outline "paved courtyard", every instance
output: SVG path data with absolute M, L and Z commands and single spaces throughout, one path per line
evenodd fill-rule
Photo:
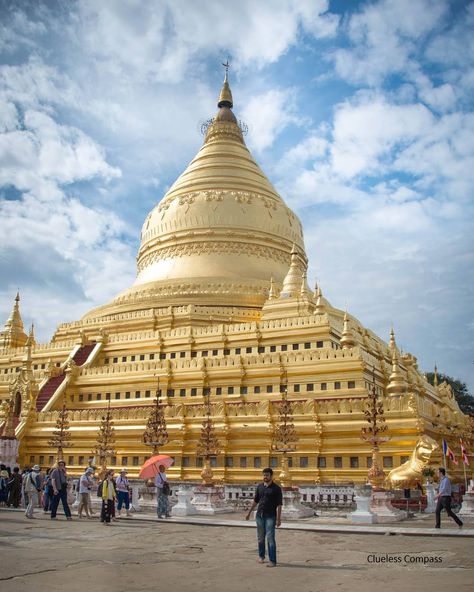
M 68 523 L 62 515 L 55 523 L 38 512 L 36 520 L 28 520 L 19 512 L 0 510 L 0 587 L 3 592 L 17 592 L 42 590 L 71 592 L 88 590 L 120 592 L 130 590 L 181 592 L 212 591 L 241 592 L 261 590 L 311 592 L 334 589 L 357 591 L 395 590 L 418 591 L 455 590 L 459 592 L 472 589 L 474 560 L 474 538 L 460 536 L 445 537 L 360 534 L 282 530 L 277 533 L 279 567 L 270 570 L 256 562 L 255 530 L 251 528 L 147 521 L 136 519 L 121 520 L 106 528 L 96 520 L 76 519 Z

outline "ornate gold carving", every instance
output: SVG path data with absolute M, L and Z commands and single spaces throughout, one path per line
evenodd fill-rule
M 212 201 L 221 202 L 226 199 L 230 199 L 243 204 L 251 204 L 261 202 L 265 208 L 275 211 L 278 206 L 286 208 L 288 217 L 294 220 L 297 219 L 293 212 L 286 207 L 283 203 L 279 203 L 276 199 L 265 196 L 257 192 L 229 190 L 207 190 L 203 191 L 199 191 L 178 195 L 172 195 L 162 200 L 157 206 L 159 214 L 169 208 L 176 199 L 179 206 L 189 206 L 199 200 L 210 202 Z M 147 221 L 147 230 L 149 225 Z
M 203 240 L 190 243 L 175 244 L 162 247 L 149 253 L 145 256 L 141 257 L 137 265 L 138 274 L 151 265 L 159 261 L 187 256 L 198 256 L 214 254 L 223 255 L 228 255 L 232 254 L 243 255 L 254 258 L 259 258 L 268 259 L 284 263 L 288 263 L 288 254 L 279 249 L 254 243 L 247 243 L 236 241 L 231 241 L 227 240 L 223 240 L 207 241 Z

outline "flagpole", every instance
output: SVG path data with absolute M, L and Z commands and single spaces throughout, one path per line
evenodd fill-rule
M 443 454 L 442 453 L 443 459 L 443 463 L 445 471 L 447 471 L 446 456 L 446 452 L 444 443 L 445 444 L 446 442 L 446 446 L 447 448 L 447 443 L 445 439 L 443 438 L 442 446 Z

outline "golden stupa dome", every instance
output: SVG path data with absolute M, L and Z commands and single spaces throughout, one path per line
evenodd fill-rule
M 288 208 L 253 158 L 245 144 L 241 128 L 232 111 L 233 99 L 226 75 L 219 98 L 217 114 L 208 124 L 203 145 L 189 165 L 147 217 L 142 228 L 141 243 L 137 258 L 137 276 L 133 286 L 118 296 L 112 304 L 124 306 L 134 301 L 157 301 L 168 304 L 188 304 L 261 307 L 268 296 L 271 276 L 280 286 L 288 271 L 292 249 L 297 251 L 304 267 L 306 262 L 301 223 L 292 210 Z

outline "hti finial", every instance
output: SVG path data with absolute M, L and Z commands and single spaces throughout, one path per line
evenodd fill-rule
M 219 108 L 225 107 L 229 108 L 233 108 L 233 103 L 232 94 L 229 86 L 228 79 L 228 70 L 230 66 L 228 59 L 225 63 L 222 63 L 225 69 L 225 74 L 223 86 L 219 96 L 218 105 Z

